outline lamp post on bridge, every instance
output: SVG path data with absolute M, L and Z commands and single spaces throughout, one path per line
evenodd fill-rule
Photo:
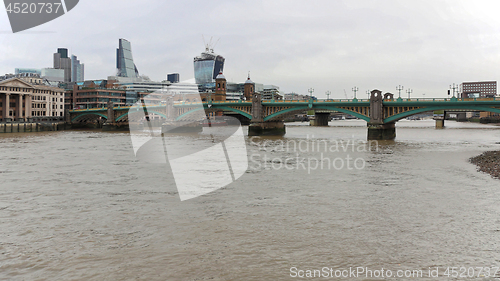
M 351 90 L 354 92 L 354 99 L 356 99 L 356 94 L 359 89 L 360 88 L 355 87 Z
M 368 97 L 369 100 L 370 98 L 370 91 L 368 90 L 367 89 L 366 93 Z
M 401 91 L 405 88 L 402 86 L 400 84 L 397 88 L 396 86 L 396 90 L 398 90 L 399 94 L 399 98 L 401 98 Z
M 314 91 L 314 90 L 315 89 L 312 88 L 308 89 L 309 94 L 310 92 L 310 96 L 312 99 L 312 95 Z
M 410 99 L 410 94 L 414 91 L 411 89 L 409 89 L 406 91 L 408 95 L 408 99 Z
M 326 91 L 326 93 L 325 93 L 327 97 L 327 102 L 329 99 L 329 97 L 331 93 L 330 91 Z
M 451 84 L 450 86 L 450 89 L 453 90 L 453 98 L 455 98 L 455 90 L 459 88 L 455 86 L 455 83 L 453 83 L 453 88 Z

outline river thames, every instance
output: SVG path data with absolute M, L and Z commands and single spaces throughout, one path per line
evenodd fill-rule
M 446 268 L 474 268 L 475 279 L 490 280 L 500 263 L 500 181 L 478 171 L 467 159 L 487 150 L 500 150 L 500 126 L 446 121 L 446 129 L 435 129 L 433 120 L 397 122 L 397 140 L 366 144 L 366 122 L 358 120 L 330 121 L 330 127 L 309 127 L 304 123 L 288 124 L 285 137 L 246 139 L 250 166 L 244 175 L 228 186 L 197 198 L 180 201 L 169 165 L 144 163 L 134 157 L 129 134 L 94 131 L 71 131 L 13 134 L 0 134 L 0 280 L 301 280 L 297 275 L 324 269 L 341 270 L 360 267 L 371 270 L 422 271 L 421 280 L 436 280 L 427 273 L 436 267 L 442 280 L 456 279 L 445 275 Z M 352 166 L 333 166 L 333 160 L 352 158 Z M 196 145 L 195 136 L 178 139 Z M 291 151 L 295 143 L 305 144 L 305 149 Z M 360 275 L 358 280 L 381 280 Z M 332 149 L 333 144 L 342 146 L 347 149 Z M 332 165 L 320 165 L 330 158 Z M 416 278 L 401 277 L 394 280 L 407 280 Z M 328 143 L 319 148 L 314 143 Z

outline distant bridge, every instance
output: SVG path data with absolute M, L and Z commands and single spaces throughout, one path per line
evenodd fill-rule
M 393 139 L 395 135 L 395 122 L 410 116 L 424 112 L 442 110 L 448 111 L 457 110 L 486 111 L 500 114 L 500 98 L 475 98 L 471 99 L 445 98 L 422 98 L 406 99 L 400 98 L 394 99 L 393 95 L 389 93 L 382 95 L 381 91 L 373 90 L 370 99 L 351 99 L 303 100 L 286 100 L 274 101 L 262 100 L 260 94 L 254 94 L 252 101 L 220 101 L 171 103 L 164 105 L 148 105 L 146 112 L 149 116 L 157 116 L 166 120 L 170 119 L 181 120 L 190 120 L 192 114 L 203 109 L 207 115 L 213 112 L 232 112 L 250 120 L 251 124 L 248 135 L 273 134 L 284 134 L 283 120 L 289 115 L 295 114 L 311 110 L 317 111 L 316 116 L 319 121 L 317 125 L 328 125 L 328 112 L 335 111 L 352 115 L 368 122 L 368 139 Z M 145 109 L 137 106 L 134 107 L 120 107 L 70 110 L 66 120 L 73 123 L 84 122 L 97 122 L 120 123 L 129 122 L 129 113 Z M 325 114 L 320 111 L 327 111 Z

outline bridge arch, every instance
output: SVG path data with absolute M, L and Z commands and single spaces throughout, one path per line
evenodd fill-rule
M 477 110 L 490 112 L 499 113 L 500 115 L 500 108 L 494 108 L 486 106 L 473 106 L 472 108 L 468 106 L 464 105 L 460 105 L 458 106 L 446 107 L 438 106 L 428 107 L 416 109 L 400 113 L 384 119 L 384 123 L 387 123 L 396 122 L 407 117 L 417 114 L 430 111 L 445 110 L 455 110 L 459 109 L 466 110 Z
M 226 106 L 218 106 L 212 109 L 231 111 L 232 112 L 234 112 L 240 114 L 250 119 L 252 119 L 252 116 L 246 112 L 230 107 Z M 176 120 L 180 120 L 185 117 L 191 114 L 200 110 L 205 109 L 204 107 L 200 107 L 193 110 L 188 111 L 182 114 L 176 118 Z
M 149 113 L 153 113 L 163 117 L 163 118 L 167 119 L 167 116 L 165 114 L 155 111 L 147 110 L 149 111 L 147 111 L 149 115 Z M 128 111 L 123 114 L 119 116 L 115 119 L 115 122 L 117 122 L 122 118 L 126 116 L 128 116 L 131 111 Z M 138 111 L 133 111 L 132 113 L 134 113 Z
M 90 115 L 99 116 L 105 118 L 107 120 L 108 117 L 105 115 L 101 113 L 95 112 L 84 112 L 86 113 L 82 113 L 71 119 L 71 122 L 75 122 L 79 119 L 85 116 L 92 116 Z
M 320 110 L 327 110 L 336 111 L 352 115 L 368 122 L 370 121 L 370 118 L 359 113 L 345 109 L 331 106 L 315 106 L 314 104 L 312 108 L 310 108 L 306 105 L 302 106 L 300 106 L 294 107 L 279 111 L 265 117 L 263 121 L 267 121 L 283 114 L 290 113 L 294 111 Z

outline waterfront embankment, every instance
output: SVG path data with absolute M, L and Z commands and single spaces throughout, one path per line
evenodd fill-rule
M 500 179 L 500 151 L 488 151 L 478 156 L 470 158 L 470 162 L 478 166 L 478 170 L 489 174 L 495 178 Z
M 33 132 L 54 131 L 58 131 L 68 129 L 72 127 L 64 122 L 42 122 L 38 123 L 34 122 L 28 123 L 15 122 L 13 123 L 0 123 L 0 133 L 14 133 Z

